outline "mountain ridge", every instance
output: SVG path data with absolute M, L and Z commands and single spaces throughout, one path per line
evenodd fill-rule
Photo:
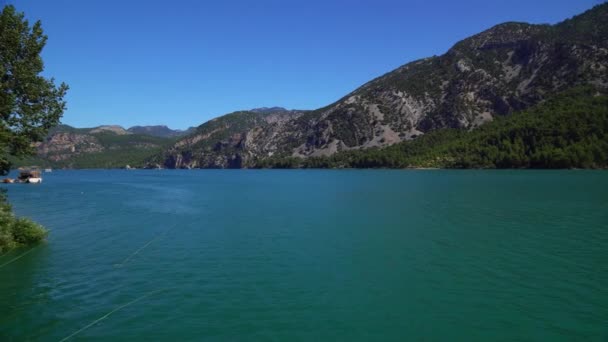
M 195 127 L 190 127 L 186 130 L 172 129 L 165 125 L 150 125 L 146 126 L 133 126 L 128 128 L 127 131 L 132 133 L 148 135 L 160 137 L 177 137 L 187 135 L 191 133 L 195 130 Z
M 412 61 L 370 81 L 328 106 L 289 117 L 272 124 L 266 122 L 250 121 L 237 132 L 234 126 L 225 126 L 231 133 L 231 138 L 194 133 L 152 160 L 155 164 L 170 168 L 215 167 L 252 167 L 258 160 L 278 155 L 302 158 L 328 156 L 343 151 L 383 147 L 414 139 L 426 133 L 442 128 L 473 129 L 493 120 L 530 107 L 551 96 L 573 87 L 591 84 L 603 88 L 608 87 L 608 43 L 607 39 L 608 5 L 605 3 L 554 25 L 541 25 L 513 22 L 502 23 L 455 43 L 445 54 Z M 197 145 L 186 142 L 196 140 Z

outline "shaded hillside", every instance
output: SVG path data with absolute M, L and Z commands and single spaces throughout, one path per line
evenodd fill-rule
M 608 87 L 608 4 L 602 4 L 580 15 L 556 25 L 534 25 L 523 23 L 504 23 L 459 42 L 443 55 L 411 62 L 364 85 L 335 103 L 317 110 L 284 117 L 276 123 L 270 123 L 256 116 L 255 112 L 230 114 L 243 118 L 246 123 L 236 129 L 232 124 L 218 125 L 210 131 L 199 132 L 181 140 L 168 150 L 154 159 L 155 163 L 174 168 L 205 167 L 250 167 L 270 156 L 318 157 L 331 155 L 344 151 L 387 146 L 415 138 L 441 128 L 472 129 L 492 120 L 530 107 L 553 95 L 573 87 L 590 84 L 603 89 Z

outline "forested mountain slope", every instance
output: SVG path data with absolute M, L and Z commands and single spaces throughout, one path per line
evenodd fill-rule
M 572 89 L 549 99 L 527 110 L 500 118 L 471 131 L 449 128 L 436 130 L 411 141 L 407 141 L 388 147 L 346 151 L 326 157 L 295 158 L 297 157 L 269 158 L 260 161 L 256 167 L 293 168 L 453 168 L 608 168 L 608 96 L 599 92 L 592 87 L 581 87 Z

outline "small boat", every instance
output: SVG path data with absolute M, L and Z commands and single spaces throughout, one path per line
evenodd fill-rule
M 19 175 L 18 180 L 21 183 L 26 183 L 35 184 L 42 183 L 42 179 L 40 171 L 38 169 L 34 169 L 28 170 L 29 169 L 25 169 L 20 171 Z
M 6 178 L 2 180 L 2 183 L 11 184 L 9 183 L 14 183 L 15 181 L 15 180 L 10 178 Z
M 52 171 L 52 169 L 51 168 L 47 168 L 43 171 L 47 173 L 53 172 Z

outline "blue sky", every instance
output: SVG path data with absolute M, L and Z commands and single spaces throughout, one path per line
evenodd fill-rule
M 69 84 L 68 107 L 62 122 L 79 127 L 87 127 L 104 124 L 135 125 L 165 124 L 173 128 L 196 126 L 214 117 L 237 110 L 266 106 L 282 106 L 288 108 L 313 109 L 327 105 L 368 81 L 412 60 L 443 53 L 459 40 L 505 21 L 524 21 L 534 23 L 555 23 L 584 11 L 601 2 L 597 0 L 395 1 L 380 0 L 316 1 L 262 0 L 218 1 L 175 0 L 171 1 L 13 0 L 9 1 L 32 20 L 40 19 L 49 40 L 43 54 L 47 75 Z

